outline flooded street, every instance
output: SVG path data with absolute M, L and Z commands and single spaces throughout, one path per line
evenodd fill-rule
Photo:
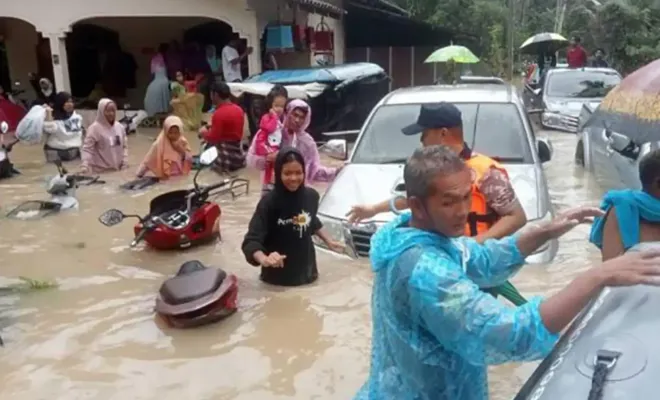
M 152 197 L 159 193 L 192 185 L 192 179 L 160 185 L 142 193 L 122 193 L 117 186 L 130 179 L 156 132 L 143 129 L 138 136 L 130 136 L 131 170 L 104 177 L 109 184 L 79 188 L 80 210 L 35 221 L 20 221 L 0 218 L 0 277 L 0 287 L 18 276 L 59 282 L 57 289 L 0 295 L 0 331 L 6 343 L 0 350 L 0 398 L 30 400 L 48 399 L 143 400 L 350 399 L 364 381 L 369 367 L 371 274 L 366 259 L 357 262 L 318 252 L 320 278 L 316 284 L 304 288 L 276 289 L 259 282 L 258 269 L 247 265 L 239 247 L 259 194 L 257 174 L 241 173 L 252 178 L 251 195 L 233 201 L 227 197 L 218 200 L 222 207 L 221 229 L 224 242 L 183 252 L 157 252 L 140 246 L 131 250 L 132 220 L 108 229 L 96 220 L 109 207 L 144 214 Z M 224 322 L 195 330 L 173 330 L 156 324 L 153 314 L 154 298 L 162 281 L 177 270 L 182 262 L 193 259 L 223 268 L 239 276 L 239 312 Z M 513 281 L 526 296 L 553 293 L 599 257 L 587 241 L 589 226 L 582 226 L 563 237 L 556 260 L 549 266 L 528 266 Z M 555 153 L 546 170 L 552 199 L 557 210 L 584 203 L 597 205 L 602 192 L 573 163 L 575 135 L 549 132 Z M 10 156 L 24 175 L 0 183 L 0 204 L 2 215 L 22 201 L 45 198 L 44 177 L 55 173 L 55 166 L 43 164 L 42 148 L 17 146 Z M 519 364 L 492 368 L 490 378 L 492 399 L 511 399 L 537 364 Z M 199 182 L 212 183 L 219 179 L 213 172 L 202 172 Z

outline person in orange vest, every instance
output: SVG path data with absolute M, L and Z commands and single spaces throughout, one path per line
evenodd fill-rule
M 525 213 L 514 191 L 505 168 L 492 158 L 472 151 L 464 141 L 461 112 L 454 104 L 442 102 L 422 105 L 417 122 L 402 129 L 403 134 L 411 136 L 421 133 L 422 146 L 444 145 L 455 151 L 475 173 L 472 194 L 472 211 L 469 215 L 465 230 L 465 236 L 474 237 L 477 242 L 482 243 L 488 239 L 499 239 L 514 233 L 524 226 L 527 221 Z M 358 223 L 363 220 L 371 218 L 377 214 L 390 211 L 396 213 L 408 207 L 405 196 L 398 196 L 377 204 L 353 206 L 347 215 L 349 223 Z M 518 306 L 526 301 L 509 282 L 501 287 L 486 291 L 496 296 L 500 294 Z

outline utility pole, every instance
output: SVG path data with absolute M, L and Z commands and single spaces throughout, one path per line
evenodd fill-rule
M 513 81 L 514 61 L 514 4 L 514 0 L 508 0 L 508 27 L 507 31 L 508 35 L 508 51 L 509 67 L 507 72 L 509 81 Z

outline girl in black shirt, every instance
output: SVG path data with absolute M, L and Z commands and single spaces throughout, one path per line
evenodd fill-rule
M 277 155 L 274 166 L 275 176 L 275 184 L 273 190 L 261 198 L 251 220 L 242 245 L 242 250 L 248 262 L 255 266 L 261 266 L 261 280 L 267 283 L 284 286 L 295 286 L 312 283 L 318 278 L 318 273 L 312 235 L 317 235 L 332 250 L 343 253 L 344 245 L 330 239 L 322 229 L 322 224 L 317 215 L 319 196 L 317 191 L 304 185 L 305 174 L 303 157 L 296 149 L 288 147 L 280 150 Z

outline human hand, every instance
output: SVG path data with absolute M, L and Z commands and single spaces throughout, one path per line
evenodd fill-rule
M 583 206 L 581 207 L 573 208 L 561 213 L 543 227 L 549 239 L 557 239 L 578 225 L 583 223 L 592 222 L 594 217 L 601 217 L 605 214 L 603 210 L 593 207 Z
M 346 214 L 349 223 L 354 224 L 361 222 L 362 220 L 371 218 L 376 215 L 376 211 L 373 206 L 369 205 L 357 205 L 352 207 L 350 211 Z
M 325 244 L 327 245 L 329 249 L 335 252 L 343 254 L 344 253 L 346 248 L 345 244 L 342 243 L 337 241 L 329 241 L 329 242 Z
M 642 284 L 660 286 L 660 249 L 640 252 L 629 252 L 605 262 L 599 267 L 594 268 L 588 272 L 600 275 L 603 283 L 607 286 L 632 286 Z
M 273 252 L 266 256 L 266 257 L 262 264 L 263 267 L 267 267 L 280 268 L 284 266 L 284 260 L 286 259 L 286 255 L 282 255 L 277 252 Z
M 266 161 L 269 162 L 274 162 L 277 156 L 278 152 L 272 152 L 266 155 Z
M 185 144 L 183 140 L 178 140 L 172 143 L 172 146 L 178 153 L 185 154 L 187 150 Z

